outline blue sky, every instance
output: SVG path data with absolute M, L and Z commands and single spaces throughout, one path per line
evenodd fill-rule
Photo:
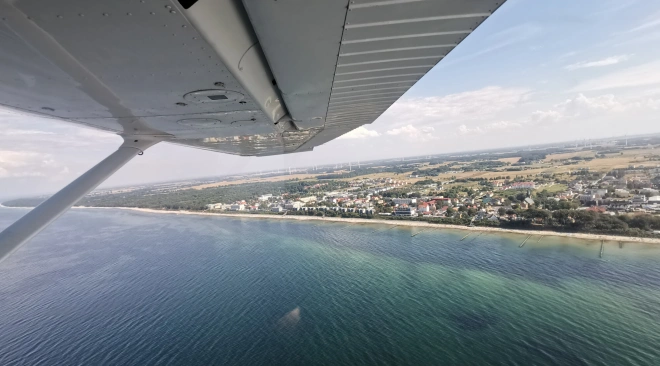
M 164 144 L 153 147 L 143 156 L 133 161 L 107 182 L 106 186 L 181 179 L 292 166 L 374 159 L 395 156 L 439 153 L 631 134 L 660 132 L 660 47 L 660 2 L 644 0 L 570 1 L 509 0 L 504 5 L 376 121 L 318 148 L 313 152 L 261 158 L 244 158 Z M 119 137 L 62 123 L 57 123 L 0 111 L 0 198 L 55 191 L 112 152 L 121 142 Z

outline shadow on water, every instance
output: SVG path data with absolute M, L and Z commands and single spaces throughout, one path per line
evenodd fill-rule
M 329 223 L 312 231 L 305 229 L 310 224 L 303 222 L 289 222 L 283 235 L 290 235 L 295 232 L 322 245 L 357 250 L 380 256 L 385 256 L 415 264 L 431 264 L 445 266 L 450 268 L 483 271 L 514 279 L 523 279 L 558 288 L 563 288 L 563 281 L 575 278 L 607 282 L 614 286 L 640 285 L 660 289 L 660 262 L 651 258 L 620 258 L 616 261 L 604 261 L 598 259 L 598 248 L 593 249 L 594 253 L 593 257 L 589 257 L 585 248 L 578 245 L 557 244 L 556 248 L 544 246 L 542 250 L 522 250 L 518 247 L 520 238 L 494 234 L 490 235 L 481 235 L 468 242 L 459 242 L 463 232 L 455 230 L 432 229 L 417 237 L 410 237 L 411 228 L 404 227 L 383 231 L 374 231 L 373 227 L 363 228 L 354 226 L 337 233 L 335 229 L 340 227 Z

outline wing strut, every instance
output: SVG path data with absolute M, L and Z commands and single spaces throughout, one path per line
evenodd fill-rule
M 124 137 L 124 143 L 112 154 L 71 183 L 22 217 L 0 233 L 0 261 L 7 257 L 21 245 L 33 237 L 61 215 L 84 196 L 95 188 L 137 155 L 141 155 L 144 150 L 160 141 L 152 137 L 136 136 Z

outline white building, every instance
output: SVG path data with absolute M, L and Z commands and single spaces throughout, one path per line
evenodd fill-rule
M 230 210 L 233 211 L 241 211 L 245 210 L 245 205 L 243 204 L 233 204 L 230 206 Z
M 653 196 L 648 198 L 648 203 L 651 204 L 659 204 L 660 202 L 660 195 L 656 195 L 658 196 Z
M 407 205 L 416 204 L 417 200 L 416 198 L 393 198 L 392 201 L 393 202 L 398 205 L 402 205 L 403 204 Z
M 267 201 L 274 196 L 271 194 L 264 194 L 266 195 L 262 195 L 257 199 L 260 201 Z
M 300 209 L 303 205 L 303 203 L 299 201 L 293 201 L 295 202 L 290 202 L 285 204 L 284 208 L 287 209 Z
M 403 205 L 401 206 L 396 208 L 394 212 L 394 215 L 399 216 L 417 216 L 417 214 L 415 208 L 407 206 L 408 205 Z

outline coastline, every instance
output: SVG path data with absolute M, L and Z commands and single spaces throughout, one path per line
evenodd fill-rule
M 132 207 L 97 207 L 75 206 L 74 209 L 115 209 L 135 211 L 145 213 L 210 216 L 232 217 L 258 219 L 293 220 L 304 221 L 334 222 L 349 223 L 358 223 L 401 226 L 435 228 L 470 231 L 504 233 L 508 234 L 553 236 L 585 240 L 606 241 L 633 243 L 660 244 L 660 238 L 646 238 L 622 236 L 582 233 L 570 233 L 551 231 L 523 230 L 480 226 L 474 226 L 474 227 L 432 223 L 420 221 L 392 220 L 366 219 L 356 218 L 324 217 L 313 216 L 254 214 L 234 214 L 188 211 L 182 210 L 183 211 L 161 210 Z
M 511 229 L 481 226 L 475 226 L 471 227 L 445 224 L 439 224 L 420 221 L 390 220 L 351 218 L 286 215 L 254 214 L 233 214 L 210 212 L 161 210 L 133 207 L 97 207 L 75 206 L 71 209 L 109 209 L 126 210 L 147 213 L 164 214 L 185 215 L 212 216 L 259 219 L 289 220 L 308 221 L 354 223 L 418 227 L 460 230 L 474 232 L 490 232 L 507 234 L 552 236 L 584 240 L 635 243 L 656 244 L 660 244 L 660 238 L 648 238 L 582 233 L 571 233 L 551 231 Z M 32 207 L 8 207 L 0 204 L 0 208 L 32 209 Z

